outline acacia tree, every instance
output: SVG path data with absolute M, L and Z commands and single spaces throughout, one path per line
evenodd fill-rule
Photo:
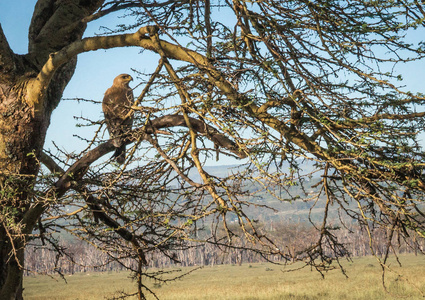
M 129 267 L 138 275 L 138 297 L 143 298 L 141 275 L 150 253 L 159 252 L 175 260 L 174 250 L 187 248 L 186 239 L 202 240 L 196 232 L 206 219 L 212 223 L 210 237 L 203 240 L 220 246 L 231 246 L 233 235 L 242 235 L 255 246 L 249 247 L 262 255 L 279 255 L 291 261 L 302 260 L 320 269 L 347 253 L 329 225 L 328 213 L 332 205 L 339 207 L 342 220 L 349 218 L 358 220 L 368 232 L 373 243 L 373 227 L 389 228 L 388 249 L 396 235 L 424 237 L 423 210 L 423 150 L 417 138 L 423 131 L 423 95 L 397 85 L 398 74 L 393 72 L 397 64 L 422 59 L 423 49 L 420 41 L 410 44 L 406 42 L 411 31 L 422 26 L 425 11 L 418 1 L 395 1 L 382 4 L 375 1 L 193 1 L 68 1 L 38 0 L 29 31 L 29 50 L 24 56 L 13 53 L 0 27 L 0 121 L 1 212 L 0 217 L 0 299 L 21 299 L 25 246 L 31 239 L 39 237 L 43 243 L 50 241 L 60 251 L 47 233 L 51 225 L 61 226 L 107 252 L 112 259 L 133 258 L 137 263 Z M 146 84 L 133 106 L 135 124 L 126 141 L 132 148 L 123 167 L 113 167 L 107 158 L 114 149 L 113 144 L 102 138 L 102 123 L 85 150 L 71 160 L 43 153 L 44 140 L 52 112 L 60 103 L 63 90 L 71 79 L 78 54 L 89 51 L 132 46 L 158 53 L 158 68 L 148 76 L 140 73 L 140 81 Z M 246 196 L 251 181 L 280 200 L 297 200 L 305 196 L 292 193 L 290 186 L 300 185 L 313 201 L 323 196 L 326 200 L 322 221 L 315 225 L 318 239 L 296 253 L 277 247 L 252 221 L 246 213 L 247 206 L 254 205 Z M 100 36 L 82 38 L 87 24 L 117 10 L 135 16 L 137 21 Z M 220 154 L 249 159 L 247 165 L 226 177 L 210 176 L 203 167 L 205 160 Z M 304 161 L 313 161 L 320 181 L 312 187 L 308 185 L 309 174 L 303 172 Z M 229 219 L 236 220 L 240 231 L 226 225 Z

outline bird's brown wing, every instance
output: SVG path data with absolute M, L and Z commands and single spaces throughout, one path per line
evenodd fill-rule
M 131 89 L 114 88 L 114 86 L 106 90 L 102 105 L 108 130 L 112 138 L 117 137 L 125 133 L 131 129 L 133 122 L 133 117 L 127 118 L 126 117 L 131 110 L 131 106 L 133 101 L 133 94 Z

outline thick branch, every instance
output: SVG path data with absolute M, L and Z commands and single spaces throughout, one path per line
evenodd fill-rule
M 90 151 L 80 159 L 73 164 L 59 179 L 54 186 L 45 192 L 46 198 L 55 199 L 62 197 L 72 186 L 73 182 L 78 182 L 85 175 L 91 164 L 106 154 L 115 150 L 111 141 L 106 141 Z M 190 118 L 190 122 L 193 129 L 199 133 L 205 136 L 216 144 L 227 149 L 241 158 L 247 157 L 245 153 L 238 149 L 237 145 L 223 134 L 219 133 L 212 127 L 197 119 Z M 181 126 L 187 127 L 184 117 L 179 115 L 167 115 L 153 120 L 144 128 L 144 132 L 140 132 L 140 128 L 135 129 L 128 134 L 127 144 L 131 144 L 135 139 L 142 140 L 138 134 L 153 134 L 159 129 Z M 47 204 L 43 202 L 37 202 L 25 215 L 22 222 L 25 226 L 22 232 L 30 234 L 34 225 L 43 212 Z M 55 163 L 50 161 L 50 166 L 55 170 L 53 163 Z M 49 160 L 45 160 L 47 166 L 49 166 Z
M 214 128 L 197 119 L 189 118 L 192 128 L 199 133 L 204 135 L 213 142 L 219 146 L 224 148 L 236 155 L 241 159 L 247 156 L 235 143 L 223 134 L 216 132 L 218 131 Z M 168 115 L 166 116 L 160 117 L 153 120 L 150 125 L 147 129 L 147 133 L 151 133 L 152 129 L 159 129 L 173 127 L 178 126 L 187 127 L 186 123 L 183 116 L 179 115 Z
M 73 43 L 63 48 L 59 51 L 51 54 L 48 60 L 44 65 L 36 78 L 32 79 L 29 83 L 27 89 L 28 89 L 26 101 L 31 105 L 41 107 L 44 99 L 46 91 L 54 74 L 59 68 L 61 66 L 69 61 L 77 55 L 84 52 L 92 51 L 101 49 L 105 49 L 128 46 L 137 46 L 145 34 L 152 30 L 152 27 L 143 27 L 133 34 L 127 34 L 103 37 L 92 37 L 83 39 Z
M 214 68 L 206 57 L 192 50 L 160 40 L 160 48 L 165 57 L 191 63 L 207 73 L 209 77 L 210 82 L 219 88 L 228 98 L 232 102 L 240 107 L 253 117 L 281 133 L 288 140 L 317 157 L 324 160 L 333 161 L 334 166 L 340 169 L 352 170 L 353 165 L 350 167 L 336 160 L 323 148 L 317 143 L 305 134 L 288 126 L 281 120 L 268 113 L 265 109 L 257 106 L 249 99 L 239 93 L 225 78 L 225 76 Z M 33 82 L 33 88 L 29 97 L 30 102 L 36 99 L 35 104 L 40 99 L 53 74 L 59 66 L 66 62 L 72 57 L 80 53 L 94 50 L 128 46 L 138 46 L 158 53 L 158 48 L 153 41 L 147 34 L 151 35 L 156 34 L 157 28 L 153 26 L 147 26 L 139 29 L 136 33 L 103 37 L 93 37 L 84 39 L 74 43 L 52 55 L 38 76 Z M 170 119 L 170 126 L 184 126 L 183 124 L 175 125 L 173 122 L 177 120 L 171 120 L 172 115 L 152 121 L 167 123 L 166 118 Z M 225 142 L 217 136 L 213 136 L 219 141 L 212 140 L 221 146 L 220 142 Z M 198 126 L 197 130 L 204 130 L 201 133 L 208 133 L 207 129 L 202 127 Z M 231 145 L 230 150 L 238 152 L 238 150 Z
M 3 30 L 0 23 L 0 69 L 2 74 L 7 74 L 13 70 L 15 62 L 14 58 L 14 54 L 9 45 L 5 35 L 4 34 Z
M 320 158 L 328 158 L 325 150 L 316 143 L 308 138 L 308 136 L 292 129 L 283 122 L 269 114 L 238 93 L 219 71 L 210 65 L 208 58 L 192 50 L 160 40 L 160 48 L 163 52 L 164 56 L 170 58 L 188 62 L 197 66 L 208 74 L 211 82 L 226 94 L 229 99 L 237 105 L 241 105 L 243 109 L 264 123 L 282 133 L 287 139 Z M 36 99 L 43 93 L 43 89 L 47 86 L 53 74 L 58 67 L 74 56 L 80 53 L 94 50 L 128 46 L 137 46 L 157 52 L 158 48 L 150 38 L 146 34 L 154 35 L 157 31 L 157 28 L 153 26 L 147 26 L 139 29 L 136 33 L 103 37 L 95 37 L 87 38 L 72 44 L 51 56 L 34 82 L 34 89 L 30 98 Z
M 100 204 L 98 199 L 94 197 L 85 187 L 80 185 L 77 183 L 72 186 L 72 188 L 79 193 L 85 200 L 88 206 L 94 214 L 95 220 L 99 220 L 107 226 L 111 228 L 125 240 L 131 243 L 142 258 L 144 264 L 148 264 L 147 263 L 145 256 L 135 235 L 133 234 L 108 215 L 102 208 Z M 51 172 L 62 176 L 65 172 L 52 158 L 43 152 L 42 152 L 40 156 L 40 160 Z
M 29 53 L 38 57 L 34 62 L 38 65 L 38 63 L 44 63 L 48 57 L 49 53 L 56 51 L 66 46 L 71 41 L 79 40 L 83 34 L 86 26 L 82 19 L 93 14 L 102 4 L 104 0 L 81 1 L 77 0 L 61 1 L 59 5 L 57 0 L 38 0 L 35 6 L 34 11 L 29 30 Z
M 92 163 L 111 151 L 115 150 L 115 148 L 110 141 L 109 141 L 98 146 L 89 152 L 70 167 L 62 177 L 57 182 L 55 186 L 57 197 L 61 196 L 71 187 L 71 181 L 77 181 L 82 178 Z M 203 122 L 193 118 L 189 118 L 193 129 L 199 133 L 204 135 L 216 144 L 227 149 L 241 158 L 246 157 L 246 154 L 239 150 L 234 142 L 222 134 L 217 132 L 213 127 L 207 125 Z M 153 120 L 144 128 L 144 132 L 141 134 L 153 134 L 159 129 L 181 126 L 183 127 L 187 127 L 184 117 L 180 115 L 167 115 Z M 135 129 L 128 134 L 130 138 L 125 142 L 128 144 L 139 138 L 137 136 L 140 129 Z

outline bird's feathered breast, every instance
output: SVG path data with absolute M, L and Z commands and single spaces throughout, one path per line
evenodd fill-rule
M 133 96 L 132 89 L 127 86 L 123 86 L 121 85 L 117 86 L 113 85 L 105 93 L 102 105 L 103 110 L 105 117 L 106 124 L 111 137 L 113 138 L 121 136 L 130 131 L 133 123 L 133 116 L 127 117 L 131 110 L 131 106 L 133 103 Z M 120 144 L 120 140 L 115 140 L 114 143 L 118 145 Z
M 125 150 L 126 146 L 125 141 L 131 131 L 133 122 L 133 117 L 130 113 L 134 98 L 132 90 L 128 85 L 132 78 L 129 74 L 120 74 L 115 78 L 112 86 L 106 90 L 102 104 L 103 111 L 105 116 L 105 120 L 109 134 L 113 144 L 116 148 L 114 156 L 119 164 L 123 164 L 125 160 Z
M 121 87 L 111 86 L 105 93 L 102 106 L 106 117 L 107 114 L 114 118 L 124 118 L 128 113 L 133 102 L 133 94 L 131 89 L 126 87 Z

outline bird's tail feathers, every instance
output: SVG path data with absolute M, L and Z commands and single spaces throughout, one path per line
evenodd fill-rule
M 116 149 L 114 154 L 113 157 L 115 157 L 117 161 L 117 163 L 121 165 L 122 164 L 125 162 L 125 157 L 126 147 L 127 146 L 123 145 L 117 148 Z

